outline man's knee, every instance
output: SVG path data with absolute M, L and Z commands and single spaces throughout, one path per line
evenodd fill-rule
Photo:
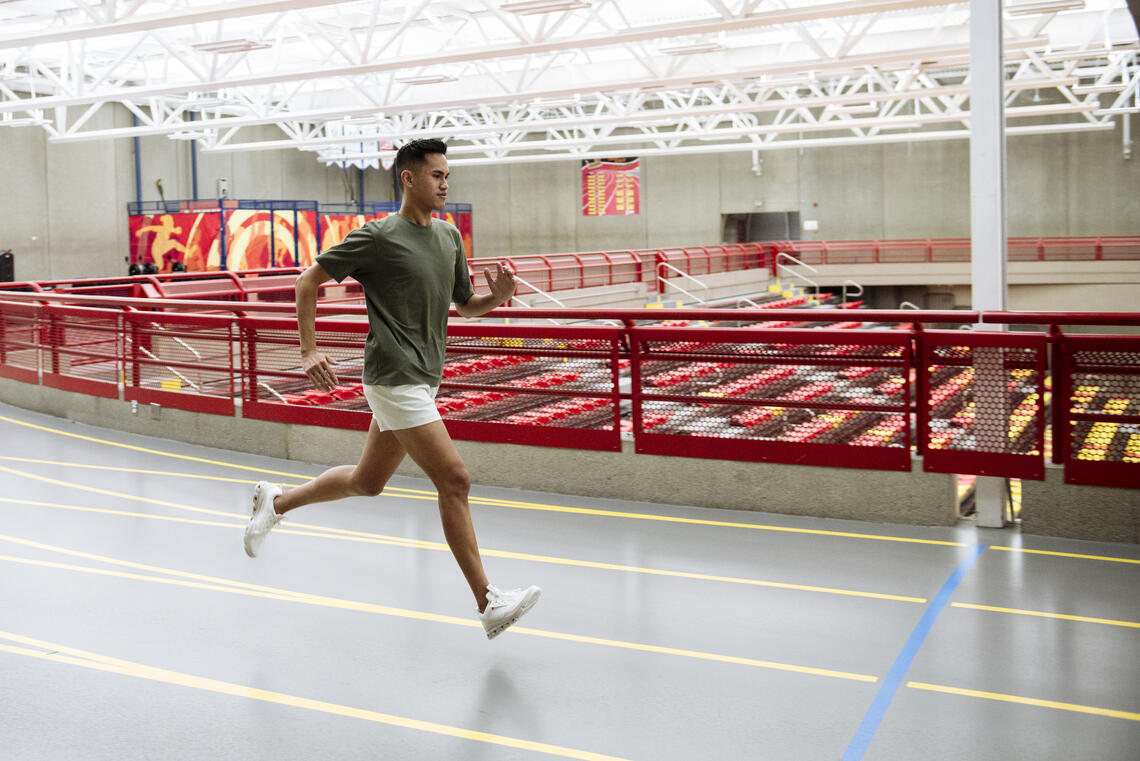
M 470 476 L 465 466 L 461 465 L 450 468 L 438 478 L 436 485 L 440 493 L 452 496 L 467 496 L 470 489 Z
M 368 474 L 358 472 L 354 472 L 351 484 L 353 490 L 357 496 L 376 496 L 382 493 L 386 482 Z

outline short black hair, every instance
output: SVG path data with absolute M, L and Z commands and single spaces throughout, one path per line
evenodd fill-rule
M 401 146 L 397 153 L 395 164 L 397 177 L 401 176 L 405 169 L 411 169 L 426 162 L 426 154 L 441 154 L 446 155 L 447 147 L 443 141 L 436 139 L 417 139 L 408 142 Z

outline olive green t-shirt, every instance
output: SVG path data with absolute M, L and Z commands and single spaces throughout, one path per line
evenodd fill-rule
M 367 223 L 347 235 L 343 241 L 318 255 L 316 260 L 337 283 L 351 276 L 360 283 L 365 294 L 370 327 L 365 346 L 363 382 L 370 385 L 439 384 L 442 376 L 448 314 L 451 302 L 464 305 L 473 295 L 461 235 L 455 226 L 432 217 L 430 227 L 418 225 L 398 213 Z

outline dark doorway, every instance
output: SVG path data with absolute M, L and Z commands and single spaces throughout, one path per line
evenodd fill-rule
M 728 243 L 737 243 L 780 240 L 800 240 L 800 215 L 798 211 L 792 212 L 770 212 L 722 215 L 723 221 L 723 240 Z

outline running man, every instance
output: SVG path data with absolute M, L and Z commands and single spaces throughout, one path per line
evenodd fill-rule
M 320 255 L 296 282 L 296 303 L 303 370 L 316 387 L 328 391 L 338 383 L 331 361 L 316 349 L 315 316 L 319 286 L 332 278 L 339 282 L 350 276 L 361 284 L 366 298 L 370 328 L 365 347 L 363 384 L 373 416 L 359 463 L 329 469 L 311 481 L 287 492 L 263 480 L 254 488 L 252 517 L 244 533 L 245 552 L 255 558 L 266 535 L 289 511 L 313 503 L 350 497 L 379 495 L 407 454 L 435 484 L 444 536 L 473 593 L 487 637 L 494 638 L 526 613 L 539 600 L 539 587 L 501 591 L 489 584 L 481 561 L 468 504 L 470 476 L 439 415 L 434 400 L 442 375 L 448 314 L 451 302 L 463 317 L 480 317 L 511 298 L 516 286 L 513 274 L 499 265 L 483 273 L 491 293 L 476 296 L 471 285 L 462 240 L 457 228 L 430 215 L 445 206 L 449 175 L 445 144 L 438 140 L 415 140 L 399 148 L 395 165 L 404 192 L 399 213 L 366 223 Z

